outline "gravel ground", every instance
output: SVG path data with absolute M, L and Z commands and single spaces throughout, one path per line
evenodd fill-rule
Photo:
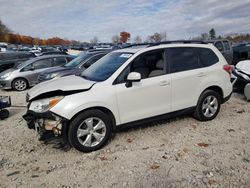
M 250 187 L 250 103 L 247 103 L 240 94 L 234 94 L 230 101 L 223 105 L 221 111 L 215 120 L 208 122 L 199 122 L 188 116 L 177 118 L 162 122 L 157 122 L 137 128 L 124 130 L 116 133 L 109 144 L 101 150 L 94 152 L 85 154 L 72 149 L 67 152 L 54 148 L 53 144 L 46 145 L 38 141 L 35 132 L 27 128 L 22 116 L 25 112 L 25 108 L 10 108 L 11 117 L 0 122 L 0 187 L 120 187 L 233 187 Z M 25 105 L 25 92 L 4 91 L 0 90 L 0 95 L 9 95 L 12 97 L 13 105 Z

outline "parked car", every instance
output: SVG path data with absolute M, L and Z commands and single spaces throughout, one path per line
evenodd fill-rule
M 184 41 L 181 43 L 158 43 L 145 48 L 128 48 L 115 51 L 109 53 L 83 72 L 81 76 L 68 76 L 42 83 L 29 90 L 27 96 L 28 110 L 24 117 L 27 122 L 29 128 L 36 129 L 41 135 L 53 133 L 59 137 L 63 137 L 64 141 L 69 143 L 79 151 L 88 152 L 99 149 L 105 145 L 110 138 L 113 131 L 117 128 L 140 124 L 150 121 L 187 113 L 193 114 L 195 118 L 201 121 L 208 121 L 214 119 L 220 111 L 220 106 L 231 97 L 232 89 L 232 85 L 230 81 L 230 76 L 232 68 L 214 45 L 208 44 L 200 44 Z
M 60 78 L 61 77 L 71 75 L 78 75 L 84 70 L 90 66 L 98 60 L 109 52 L 111 52 L 106 50 L 104 51 L 87 51 L 81 52 L 79 56 L 71 61 L 64 65 L 59 67 L 55 67 L 44 71 L 40 73 L 40 74 L 38 77 L 38 83 L 52 79 Z
M 45 55 L 70 55 L 66 52 L 62 51 L 52 51 L 48 52 L 44 52 L 40 54 L 40 56 Z
M 4 72 L 3 71 L 13 67 L 17 64 L 18 64 L 32 58 L 36 57 L 33 53 L 25 52 L 1 52 L 0 55 L 0 72 Z
M 52 67 L 59 66 L 63 65 L 70 61 L 74 58 L 73 56 L 65 55 L 52 55 L 48 56 L 43 56 L 34 58 L 24 62 L 16 66 L 1 73 L 0 74 L 0 86 L 4 89 L 14 89 L 18 91 L 22 91 L 26 89 L 31 86 L 35 85 L 37 82 L 37 78 L 40 72 L 41 72 Z
M 5 52 L 7 50 L 8 44 L 9 43 L 0 42 L 0 52 Z
M 214 44 L 214 45 L 222 54 L 225 58 L 227 60 L 228 64 L 233 64 L 233 50 L 231 44 L 231 42 L 225 39 L 217 39 L 215 40 L 211 40 L 207 42 L 211 43 Z
M 233 46 L 233 64 L 235 65 L 240 61 L 246 60 L 250 60 L 250 43 L 241 43 L 243 44 L 239 44 L 235 46 Z
M 233 76 L 235 76 L 237 78 L 234 84 L 234 88 L 239 91 L 244 91 L 245 86 L 250 83 L 250 60 L 243 60 L 245 61 L 241 61 L 237 63 L 233 71 Z

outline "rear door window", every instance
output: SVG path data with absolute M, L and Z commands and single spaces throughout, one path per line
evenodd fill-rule
M 167 61 L 170 62 L 170 72 L 173 73 L 184 71 L 186 71 L 196 69 L 201 67 L 198 60 L 198 56 L 194 49 L 195 48 L 187 47 L 179 47 L 175 48 L 171 48 L 167 49 Z
M 204 67 L 210 66 L 218 62 L 219 62 L 219 60 L 217 56 L 211 49 L 203 48 L 196 48 L 196 50 L 198 53 L 200 60 L 200 64 Z
M 61 66 L 65 64 L 66 64 L 66 59 L 63 57 L 56 57 L 58 58 L 54 58 L 54 64 L 53 62 L 54 65 L 52 66 Z

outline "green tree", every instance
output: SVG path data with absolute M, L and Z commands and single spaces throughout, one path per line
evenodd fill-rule
M 216 37 L 216 33 L 214 28 L 212 28 L 211 30 L 210 28 L 209 35 L 210 39 L 215 39 Z
M 3 34 L 10 33 L 10 29 L 3 23 L 2 22 L 0 19 L 0 35 Z

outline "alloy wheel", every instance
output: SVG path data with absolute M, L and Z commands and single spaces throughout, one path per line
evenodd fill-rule
M 79 142 L 84 146 L 89 147 L 93 147 L 99 144 L 104 138 L 106 134 L 106 126 L 104 122 L 99 118 L 95 117 L 91 117 L 86 119 L 79 125 L 77 132 L 77 137 Z
M 14 86 L 16 90 L 21 91 L 26 89 L 27 85 L 26 81 L 21 79 L 19 79 L 15 81 Z
M 210 95 L 206 97 L 202 104 L 202 112 L 204 116 L 209 118 L 215 115 L 218 109 L 218 100 L 215 96 L 211 95 Z

